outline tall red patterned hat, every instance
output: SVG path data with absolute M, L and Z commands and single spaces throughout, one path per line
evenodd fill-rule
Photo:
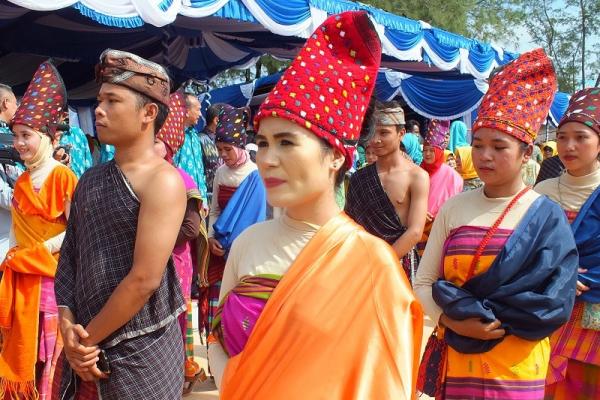
M 594 130 L 598 134 L 600 135 L 600 88 L 596 87 L 581 90 L 572 96 L 566 111 L 558 126 L 559 128 L 564 124 L 568 122 L 578 122 L 583 124 Z
M 255 130 L 259 129 L 260 121 L 266 117 L 278 117 L 287 119 L 310 130 L 344 153 L 348 168 L 352 165 L 355 140 L 359 138 L 362 124 L 374 87 L 381 58 L 381 44 L 367 13 L 363 11 L 351 11 L 330 17 L 313 33 L 290 66 L 261 106 L 255 120 Z
M 449 139 L 450 121 L 444 120 L 432 120 L 429 122 L 427 134 L 424 140 L 424 144 L 439 148 L 443 150 L 448 146 Z
M 187 111 L 184 96 L 181 92 L 177 91 L 170 95 L 169 106 L 169 112 L 166 120 L 156 137 L 160 140 L 164 142 L 167 148 L 167 161 L 171 161 L 173 156 L 180 149 L 184 142 L 185 136 L 185 128 L 184 123 Z
M 539 129 L 546 118 L 557 89 L 557 82 L 555 72 L 551 61 L 541 48 L 523 54 L 516 60 L 507 65 L 491 78 L 489 89 L 484 98 L 478 112 L 478 116 L 473 128 L 473 132 L 484 127 L 499 130 L 524 142 L 531 143 L 535 140 Z
M 12 125 L 21 124 L 43 133 L 53 136 L 56 130 L 56 126 L 62 118 L 64 112 L 67 108 L 67 98 L 66 89 L 62 79 L 56 68 L 49 60 L 41 64 L 36 71 L 11 122 Z

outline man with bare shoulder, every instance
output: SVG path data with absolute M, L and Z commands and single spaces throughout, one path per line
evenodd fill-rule
M 56 368 L 54 395 L 61 399 L 180 399 L 183 385 L 184 356 L 177 316 L 186 308 L 171 257 L 186 207 L 186 195 L 183 182 L 177 170 L 157 155 L 153 147 L 155 136 L 166 119 L 168 112 L 170 81 L 164 68 L 130 53 L 106 49 L 96 70 L 97 80 L 102 83 L 95 113 L 97 130 L 101 141 L 115 146 L 115 159 L 88 170 L 81 178 L 74 194 L 69 221 L 56 276 L 55 292 L 60 315 L 60 327 L 64 342 L 63 362 Z
M 405 131 L 404 111 L 396 102 L 377 104 L 375 111 L 376 128 L 374 137 L 369 141 L 377 156 L 377 162 L 359 170 L 352 176 L 349 185 L 345 212 L 372 234 L 388 242 L 394 249 L 402 263 L 408 278 L 412 281 L 417 265 L 415 246 L 421 237 L 426 219 L 429 184 L 429 178 L 425 171 L 404 157 L 400 149 L 400 144 Z

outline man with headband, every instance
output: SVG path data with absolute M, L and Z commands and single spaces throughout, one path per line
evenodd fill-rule
M 81 179 L 74 195 L 68 227 L 56 276 L 56 295 L 61 317 L 61 330 L 65 343 L 63 370 L 55 376 L 61 399 L 176 399 L 182 395 L 184 356 L 177 316 L 186 309 L 171 256 L 186 208 L 186 194 L 184 184 L 177 170 L 154 152 L 154 138 L 168 115 L 170 81 L 163 67 L 130 53 L 106 49 L 95 72 L 101 85 L 95 114 L 97 130 L 101 141 L 115 146 L 115 160 L 90 169 Z
M 405 133 L 405 122 L 403 110 L 396 102 L 384 104 L 378 104 L 375 111 L 376 126 L 375 133 L 369 144 L 374 150 L 377 156 L 377 162 L 358 170 L 352 177 L 349 185 L 345 210 L 348 215 L 361 225 L 370 233 L 388 242 L 394 249 L 404 268 L 408 278 L 412 281 L 417 264 L 415 246 L 422 236 L 427 210 L 429 184 L 428 173 L 404 157 L 400 149 L 400 144 Z

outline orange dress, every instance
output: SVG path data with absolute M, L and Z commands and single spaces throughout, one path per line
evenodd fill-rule
M 422 335 L 423 317 L 421 306 L 417 302 L 395 254 L 389 245 L 366 232 L 342 212 L 324 225 L 306 245 L 274 291 L 258 320 L 243 351 L 229 360 L 223 378 L 221 399 L 348 399 L 409 399 L 414 397 Z
M 77 181 L 73 172 L 64 166 L 57 166 L 51 171 L 38 192 L 34 191 L 29 171 L 22 174 L 16 182 L 12 209 L 13 227 L 17 245 L 10 250 L 0 268 L 4 272 L 0 287 L 0 326 L 3 338 L 3 347 L 0 356 L 0 399 L 7 393 L 19 393 L 25 399 L 37 399 L 38 393 L 36 386 L 36 363 L 38 359 L 40 322 L 40 304 L 42 300 L 42 277 L 53 279 L 57 268 L 58 254 L 51 254 L 43 243 L 66 230 L 65 209 L 73 194 Z M 55 325 L 54 332 L 45 332 L 45 334 L 57 334 L 59 326 Z

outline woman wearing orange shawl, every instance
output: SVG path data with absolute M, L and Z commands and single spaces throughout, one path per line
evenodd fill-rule
M 414 397 L 416 374 L 422 331 L 422 312 L 395 253 L 384 241 L 369 234 L 339 209 L 335 201 L 335 187 L 340 184 L 353 159 L 354 147 L 346 147 L 358 141 L 380 61 L 382 47 L 366 12 L 347 12 L 329 18 L 314 33 L 261 107 L 255 122 L 257 130 L 257 163 L 271 205 L 285 209 L 283 217 L 250 226 L 234 241 L 226 266 L 221 288 L 220 302 L 209 349 L 209 361 L 223 399 L 409 399 Z
M 12 121 L 15 147 L 27 168 L 15 184 L 12 213 L 11 248 L 0 268 L 4 272 L 0 287 L 0 327 L 2 332 L 3 344 L 0 360 L 0 399 L 49 399 L 54 366 L 62 348 L 58 332 L 58 314 L 54 292 L 54 278 L 57 266 L 58 253 L 64 236 L 70 201 L 77 179 L 71 170 L 52 158 L 52 140 L 54 129 L 66 105 L 66 92 L 61 78 L 54 66 L 49 62 L 43 62 L 37 70 Z

